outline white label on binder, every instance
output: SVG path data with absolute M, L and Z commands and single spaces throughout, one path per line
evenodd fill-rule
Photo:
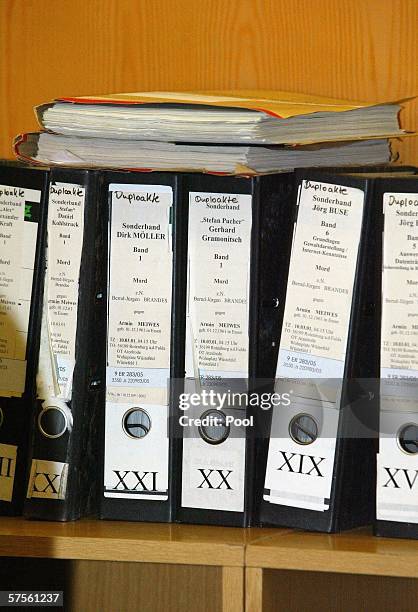
M 182 507 L 241 512 L 244 511 L 245 457 L 245 437 L 237 438 L 230 438 L 218 445 L 211 445 L 197 436 L 183 439 L 182 494 Z
M 384 216 L 382 310 L 381 358 L 381 403 L 379 452 L 377 460 L 377 520 L 418 523 L 418 454 L 409 454 L 401 448 L 398 437 L 403 428 L 410 423 L 418 424 L 418 409 L 416 395 L 418 378 L 418 194 L 387 192 L 383 196 Z
M 285 309 L 276 376 L 280 378 L 306 379 L 310 378 L 339 379 L 343 377 L 364 206 L 364 192 L 357 188 L 308 180 L 304 180 L 299 191 L 299 210 L 292 248 Z M 264 499 L 272 503 L 322 511 L 329 509 L 338 422 L 339 391 L 324 399 L 316 393 L 306 397 L 295 390 L 290 407 L 273 410 Z M 289 432 L 290 421 L 299 414 L 310 414 L 318 425 L 318 438 L 310 444 L 302 445 L 292 439 Z
M 248 374 L 248 325 L 250 252 L 252 217 L 251 195 L 190 192 L 189 197 L 188 301 L 186 340 L 186 376 L 194 378 L 245 378 Z
M 112 184 L 108 187 L 112 196 L 109 233 L 109 277 L 107 371 L 106 392 L 105 497 L 156 500 L 168 500 L 169 442 L 167 432 L 168 410 L 168 385 L 170 366 L 171 332 L 172 276 L 171 212 L 173 201 L 173 190 L 170 186 L 156 185 Z M 149 419 L 149 430 L 141 437 L 129 436 L 123 425 L 124 417 L 128 411 L 135 408 L 145 411 Z
M 36 248 L 41 191 L 37 190 L 0 185 L 0 243 L 1 247 L 0 266 L 0 396 L 21 396 L 25 388 L 26 366 L 26 349 Z
M 357 261 L 363 213 L 364 192 L 357 188 L 305 180 L 300 190 L 298 219 L 292 248 L 284 317 L 277 370 L 277 377 L 318 378 L 339 378 L 343 375 Z
M 27 498 L 38 498 L 64 500 L 66 496 L 67 481 L 68 475 L 68 464 L 54 461 L 33 459 L 32 461 L 28 485 Z
M 382 378 L 418 378 L 418 194 L 408 193 L 385 193 L 383 198 L 384 216 L 383 281 L 382 299 L 381 372 Z
M 398 434 L 404 426 L 412 422 L 418 425 L 418 412 L 414 413 L 382 410 L 380 414 L 380 428 L 379 453 L 377 459 L 377 520 L 418 523 L 418 454 L 408 454 L 400 448 Z M 417 402 L 415 398 L 415 409 L 417 409 Z
M 110 222 L 108 324 L 108 344 L 107 395 L 108 401 L 126 403 L 136 401 L 154 404 L 166 404 L 170 362 L 172 268 L 171 226 L 170 217 L 173 195 L 171 187 L 158 185 L 123 185 L 112 184 L 109 188 L 112 194 L 111 215 Z
M 5 444 L 0 444 L 0 501 L 12 502 L 17 452 L 17 446 Z
M 77 324 L 77 313 L 79 290 L 79 281 L 82 249 L 83 245 L 85 190 L 83 185 L 68 183 L 54 182 L 50 184 L 48 212 L 48 255 L 46 281 L 47 291 L 47 315 L 49 338 L 53 362 L 53 367 L 59 391 L 58 396 L 67 401 L 71 400 L 73 371 L 75 363 L 75 343 Z
M 325 511 L 329 509 L 330 497 L 339 413 L 335 408 L 324 407 L 321 402 L 304 398 L 292 398 L 292 405 L 286 407 L 282 406 L 273 413 L 273 417 L 266 472 L 264 499 L 270 503 L 296 507 L 319 511 Z M 299 414 L 310 414 L 318 425 L 318 438 L 310 444 L 302 445 L 294 441 L 289 434 L 289 423 Z
M 122 403 L 114 403 L 107 402 L 106 406 L 104 496 L 108 498 L 131 499 L 141 499 L 151 501 L 164 501 L 168 499 L 168 484 L 169 480 L 168 467 L 169 460 L 168 453 L 168 406 L 147 404 L 142 408 L 149 418 L 149 429 L 143 437 L 130 436 L 123 427 L 124 417 L 129 410 L 135 407 Z

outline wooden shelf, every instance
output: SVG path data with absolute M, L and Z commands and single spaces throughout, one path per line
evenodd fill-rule
M 195 565 L 226 566 L 244 566 L 245 548 L 250 542 L 289 531 L 273 529 L 245 529 L 189 525 L 142 523 L 88 520 L 66 523 L 27 521 L 20 518 L 1 518 L 0 523 L 0 556 L 43 557 L 61 559 L 76 559 Z
M 92 612 L 111 612 L 121 606 L 128 612 L 136 610 L 139 597 L 145 610 L 179 612 L 190 610 L 197 612 L 257 612 L 322 612 L 326 609 L 350 612 L 354 609 L 378 610 L 387 602 L 393 607 L 401 600 L 403 612 L 415 612 L 418 593 L 418 541 L 374 538 L 369 530 L 361 529 L 337 535 L 317 534 L 284 529 L 240 529 L 204 526 L 83 520 L 72 523 L 26 521 L 21 518 L 1 518 L 0 523 L 0 556 L 13 557 L 6 566 L 9 572 L 9 586 L 17 576 L 23 577 L 19 588 L 27 588 L 28 584 L 39 585 L 46 576 L 55 577 L 66 594 L 68 610 L 88 609 Z
M 316 571 L 418 578 L 418 541 L 372 537 L 370 529 L 362 529 L 335 535 L 312 533 L 282 529 L 245 529 L 190 525 L 165 524 L 86 520 L 67 523 L 28 521 L 18 518 L 2 518 L 0 522 L 0 556 L 41 557 L 60 559 L 76 559 L 214 566 L 251 567 L 270 569 Z
M 302 532 L 290 532 L 250 542 L 246 549 L 246 566 L 256 568 L 331 572 L 351 574 L 418 578 L 418 541 L 398 539 L 380 538 L 372 536 L 370 529 L 361 529 L 336 535 Z

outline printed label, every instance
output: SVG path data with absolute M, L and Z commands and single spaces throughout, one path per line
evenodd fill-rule
M 105 479 L 105 497 L 157 500 L 168 500 L 168 485 L 169 441 L 167 433 L 168 411 L 168 384 L 170 368 L 172 283 L 171 213 L 174 193 L 170 186 L 154 185 L 111 184 L 109 188 L 111 195 L 109 237 L 109 280 L 106 418 Z M 146 412 L 148 429 L 142 437 L 129 436 L 123 424 L 128 411 L 136 408 Z
M 386 193 L 383 198 L 384 214 L 383 282 L 382 298 L 381 374 L 382 378 L 418 378 L 418 194 L 406 193 Z
M 246 440 L 243 431 L 238 438 L 231 435 L 222 443 L 214 445 L 208 443 L 200 437 L 197 426 L 184 427 L 182 478 L 182 507 L 242 512 L 244 511 L 245 480 L 245 450 Z M 202 416 L 202 408 L 196 407 L 188 410 L 187 416 L 191 418 L 198 418 Z
M 27 493 L 27 498 L 39 498 L 64 500 L 66 496 L 67 481 L 69 464 L 52 461 L 34 459 L 32 461 L 30 474 Z
M 291 256 L 284 317 L 277 370 L 277 377 L 293 377 L 308 378 L 314 376 L 325 378 L 338 378 L 343 376 L 355 276 L 363 214 L 364 192 L 357 188 L 305 180 L 300 188 L 298 216 Z
M 252 210 L 251 195 L 189 192 L 189 243 L 188 266 L 188 290 L 186 376 L 197 378 L 231 378 L 248 377 L 248 321 L 249 283 Z
M 168 406 L 147 404 L 144 409 L 149 419 L 150 431 L 143 430 L 144 436 L 140 438 L 131 437 L 123 428 L 124 417 L 130 408 L 127 404 L 106 402 L 106 415 L 105 438 L 106 442 L 105 455 L 104 496 L 109 498 L 138 499 L 143 499 L 155 501 L 164 501 L 168 499 L 168 461 Z
M 109 185 L 112 194 L 110 224 L 109 272 L 107 398 L 113 402 L 129 402 L 136 401 L 167 404 L 167 380 L 169 376 L 170 358 L 172 265 L 170 212 L 173 198 L 171 187 L 154 185 Z
M 409 454 L 400 446 L 399 435 L 403 428 L 410 423 L 418 424 L 417 385 L 418 379 L 418 194 L 408 193 L 385 193 L 383 198 L 384 218 L 381 356 L 381 399 L 379 453 L 377 459 L 377 518 L 381 520 L 418 523 L 418 454 Z
M 285 310 L 276 376 L 280 378 L 307 379 L 343 379 L 352 302 L 363 215 L 364 192 L 356 188 L 308 180 L 304 180 L 299 190 L 299 211 L 292 247 Z M 273 410 L 272 422 L 265 485 L 264 499 L 273 503 L 321 511 L 329 508 L 338 424 L 340 391 L 338 383 L 327 398 L 327 393 L 312 393 L 307 384 L 303 392 L 296 391 L 292 398 L 291 406 Z M 318 426 L 317 439 L 309 444 L 300 444 L 291 437 L 289 429 L 291 420 L 298 415 L 310 415 Z M 283 382 L 278 381 L 277 390 L 282 391 Z
M 17 453 L 17 446 L 5 444 L 0 444 L 0 501 L 12 502 Z
M 73 373 L 75 362 L 75 342 L 77 326 L 77 314 L 81 257 L 83 244 L 85 187 L 77 184 L 55 182 L 50 184 L 49 197 L 48 220 L 48 256 L 46 282 L 47 288 L 47 313 L 49 337 L 55 375 L 59 392 L 57 396 L 68 401 L 71 399 Z
M 329 509 L 331 488 L 339 414 L 335 407 L 327 407 L 319 400 L 307 397 L 299 398 L 293 397 L 291 406 L 282 406 L 274 411 L 273 416 L 266 472 L 264 500 L 271 503 L 296 507 L 319 511 L 325 511 Z M 310 444 L 302 445 L 293 440 L 289 434 L 289 423 L 299 414 L 311 415 L 318 426 L 318 438 Z
M 0 244 L 1 248 L 0 265 L 0 395 L 5 397 L 9 396 L 21 396 L 24 391 L 26 374 L 26 348 L 30 311 L 41 196 L 41 192 L 37 190 L 0 185 Z
M 189 192 L 188 300 L 186 338 L 186 376 L 208 382 L 225 378 L 246 378 L 248 374 L 248 345 L 251 235 L 252 221 L 252 199 L 251 195 L 196 192 Z M 186 427 L 183 432 L 182 507 L 244 512 L 246 436 L 228 438 L 220 444 L 212 445 L 201 439 L 197 427 Z M 200 407 L 189 409 L 188 416 L 200 417 Z
M 404 426 L 410 423 L 418 424 L 418 412 L 412 413 L 382 410 L 380 414 L 380 428 L 379 453 L 377 457 L 377 519 L 390 521 L 418 523 L 418 454 L 408 454 L 402 450 L 399 444 L 398 435 Z M 417 410 L 417 403 L 415 399 L 415 410 Z

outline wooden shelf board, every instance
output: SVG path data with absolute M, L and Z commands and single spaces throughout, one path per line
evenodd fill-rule
M 246 566 L 251 567 L 292 570 L 315 571 L 417 578 L 418 574 L 418 541 L 372 537 L 371 529 L 360 529 L 335 535 L 297 531 L 285 533 L 280 537 L 272 536 L 250 542 L 246 549 Z
M 0 556 L 45 557 L 64 559 L 98 560 L 220 566 L 236 566 L 243 567 L 246 545 L 253 540 L 277 534 L 278 530 L 270 529 L 244 529 L 189 525 L 122 522 L 91 520 L 84 520 L 68 523 L 29 521 L 19 518 L 1 518 L 0 523 Z M 288 530 L 279 530 L 285 534 Z
M 372 537 L 370 529 L 356 530 L 336 535 L 303 532 L 286 529 L 245 529 L 187 525 L 85 520 L 69 523 L 26 521 L 21 518 L 1 518 L 0 523 L 0 556 L 136 562 L 193 565 L 241 567 L 246 566 L 254 568 L 311 571 L 418 578 L 418 541 Z

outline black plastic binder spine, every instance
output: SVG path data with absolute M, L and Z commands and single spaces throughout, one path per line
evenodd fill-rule
M 382 178 L 378 183 L 377 198 L 383 203 L 384 219 L 383 244 L 382 299 L 379 451 L 377 457 L 377 488 L 375 534 L 384 537 L 418 538 L 418 325 L 417 314 L 418 292 L 418 186 L 417 168 L 414 175 L 401 177 Z
M 47 198 L 48 170 L 24 168 L 15 164 L 6 162 L 0 165 L 0 367 L 0 515 L 21 515 L 26 488 L 28 441 L 32 412 L 41 318 L 41 300 L 44 270 L 44 244 Z
M 257 410 L 248 402 L 228 400 L 228 393 L 255 394 L 256 378 L 271 372 L 279 314 L 283 301 L 280 293 L 287 268 L 287 252 L 290 246 L 293 203 L 290 196 L 293 182 L 293 173 L 260 177 L 244 178 L 189 175 L 185 181 L 185 197 L 189 206 L 188 267 L 188 309 L 186 339 L 186 376 L 183 401 L 179 406 L 179 434 L 182 438 L 181 488 L 177 520 L 181 522 L 215 524 L 230 526 L 247 526 L 252 524 L 254 495 L 257 489 L 255 464 L 256 456 Z M 265 284 L 264 267 L 270 257 L 277 261 L 279 280 L 267 289 Z M 204 393 L 224 393 L 227 397 L 224 406 L 206 403 Z M 200 394 L 201 402 L 195 405 L 187 401 L 193 393 Z
M 30 472 L 24 514 L 28 518 L 64 521 L 74 520 L 97 511 L 99 471 L 99 414 L 103 403 L 104 383 L 104 363 L 105 279 L 102 266 L 105 245 L 106 213 L 102 206 L 100 195 L 101 173 L 96 171 L 72 169 L 52 169 L 50 175 L 47 235 L 47 262 L 39 364 L 37 378 L 37 399 L 33 424 Z
M 106 519 L 168 522 L 172 520 L 176 501 L 178 462 L 178 443 L 173 435 L 172 400 L 177 381 L 184 376 L 184 332 L 185 320 L 186 244 L 187 212 L 182 208 L 181 194 L 182 174 L 154 173 L 106 172 L 105 196 L 109 209 L 107 354 L 106 404 L 104 418 L 104 463 L 100 517 Z
M 374 455 L 378 404 L 376 390 L 379 365 L 378 345 L 379 341 L 381 241 L 381 211 L 373 196 L 374 180 L 366 177 L 332 174 L 307 170 L 297 173 L 296 191 L 298 214 L 292 251 L 278 361 L 276 391 L 289 393 L 289 405 L 275 408 L 265 417 L 270 429 L 270 439 L 263 442 L 259 463 L 265 472 L 264 489 L 258 516 L 262 524 L 295 527 L 317 531 L 334 532 L 372 522 L 375 467 Z

